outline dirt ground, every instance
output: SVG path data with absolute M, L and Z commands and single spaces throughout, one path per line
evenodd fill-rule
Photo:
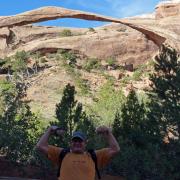
M 43 171 L 40 167 L 27 166 L 25 167 L 19 164 L 12 163 L 6 160 L 0 158 L 0 180 L 57 180 L 56 175 L 57 174 L 55 174 L 44 169 Z M 102 180 L 124 180 L 123 178 L 119 177 L 112 176 L 108 175 L 104 175 L 103 177 L 102 175 Z
M 40 180 L 38 179 L 31 179 L 25 178 L 11 177 L 0 177 L 0 180 Z M 125 180 L 120 177 L 118 177 L 107 175 L 103 177 L 102 176 L 102 180 Z
M 117 177 L 108 175 L 104 175 L 106 176 L 102 177 L 102 180 L 125 180 L 125 179 L 121 177 Z

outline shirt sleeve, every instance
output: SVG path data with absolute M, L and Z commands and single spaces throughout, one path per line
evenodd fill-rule
M 63 149 L 55 146 L 49 145 L 48 148 L 48 160 L 49 158 L 50 162 L 51 160 L 54 165 L 58 165 L 59 161 L 59 155 L 62 150 Z
M 96 152 L 97 160 L 98 168 L 102 168 L 106 166 L 109 162 L 111 158 L 108 152 L 109 150 L 109 148 L 104 148 L 102 149 L 94 151 Z

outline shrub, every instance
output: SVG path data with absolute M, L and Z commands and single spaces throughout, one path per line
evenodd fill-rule
M 72 36 L 72 34 L 71 30 L 67 29 L 64 29 L 60 34 L 60 36 L 65 37 Z
M 87 63 L 84 65 L 84 69 L 89 72 L 93 69 L 97 69 L 100 68 L 101 65 L 100 64 L 99 60 L 96 58 L 89 58 L 91 59 L 87 59 Z
M 109 66 L 113 66 L 116 65 L 116 61 L 117 62 L 115 58 L 111 57 L 110 57 L 105 61 L 107 62 Z
M 43 57 L 41 59 L 40 57 L 40 62 L 43 63 L 49 62 Z
M 64 60 L 69 61 L 68 64 L 73 67 L 76 63 L 77 61 L 76 60 L 77 56 L 73 53 L 71 52 L 67 52 L 67 51 L 63 53 L 62 52 L 62 56 Z
M 95 29 L 91 27 L 88 28 L 90 32 L 95 32 Z

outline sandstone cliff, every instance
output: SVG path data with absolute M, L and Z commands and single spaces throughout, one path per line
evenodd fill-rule
M 158 20 L 148 19 L 123 19 L 121 20 L 89 13 L 56 7 L 46 7 L 16 15 L 17 16 L 0 17 L 0 37 L 1 41 L 0 56 L 2 57 L 13 54 L 17 51 L 25 50 L 26 51 L 36 51 L 46 49 L 54 50 L 60 48 L 77 50 L 85 55 L 100 58 L 105 58 L 109 56 L 115 56 L 123 62 L 132 63 L 138 64 L 137 59 L 140 59 L 140 63 L 151 57 L 157 50 L 156 45 L 159 46 L 166 41 L 179 50 L 179 26 L 178 22 L 179 14 L 175 16 Z M 60 18 L 66 18 L 69 17 L 91 20 L 109 21 L 119 23 L 104 27 L 104 28 L 98 28 L 95 33 L 88 33 L 86 29 L 71 29 L 74 35 L 81 34 L 78 36 L 67 37 L 63 38 L 58 36 L 62 30 L 61 28 L 49 27 L 23 26 L 31 23 Z M 139 52 L 144 52 L 144 55 L 138 56 Z M 134 60 L 127 61 L 132 58 Z M 175 5 L 179 7 L 179 4 Z M 168 22 L 171 22 L 170 26 Z M 108 31 L 103 31 L 105 29 Z
M 119 65 L 132 64 L 136 66 L 143 64 L 150 60 L 157 52 L 159 46 L 163 43 L 168 43 L 180 52 L 180 18 L 179 7 L 180 3 L 166 4 L 157 5 L 155 17 L 150 18 L 147 16 L 122 19 L 116 19 L 95 14 L 56 7 L 45 7 L 13 16 L 0 17 L 0 58 L 13 55 L 18 51 L 24 50 L 28 52 L 35 52 L 39 51 L 45 54 L 50 52 L 53 53 L 60 49 L 71 50 L 84 57 L 95 57 L 101 61 L 105 60 L 110 57 L 112 57 L 116 59 Z M 51 117 L 54 110 L 54 104 L 59 100 L 59 94 L 55 96 L 55 91 L 58 92 L 69 82 L 73 82 L 73 79 L 65 71 L 62 66 L 57 70 L 56 64 L 50 64 L 50 67 L 39 73 L 38 76 L 30 80 L 33 82 L 28 90 L 28 97 L 31 99 L 36 99 L 35 107 L 40 106 L 44 109 L 46 116 L 47 116 L 49 110 L 51 111 L 49 115 Z M 39 26 L 30 23 L 33 23 L 45 21 L 58 18 L 77 18 L 89 20 L 96 20 L 109 22 L 113 23 L 100 27 L 91 29 L 89 28 L 70 28 Z M 84 79 L 88 81 L 92 90 L 97 90 L 100 85 L 104 83 L 104 79 L 99 74 L 87 73 L 81 72 Z M 117 79 L 122 75 L 118 72 L 108 70 L 108 74 L 113 76 Z M 62 36 L 63 31 L 68 29 L 71 33 L 71 36 Z

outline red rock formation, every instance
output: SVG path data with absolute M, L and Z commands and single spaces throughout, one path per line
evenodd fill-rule
M 179 3 L 177 2 L 178 3 L 173 2 L 169 2 L 167 3 L 163 3 L 159 4 L 156 8 L 156 16 L 155 14 L 156 19 L 164 18 L 167 17 L 172 16 L 176 16 L 180 15 L 180 1 Z M 180 20 L 179 21 L 180 23 Z
M 128 26 L 141 32 L 146 35 L 149 39 L 153 41 L 159 46 L 166 40 L 166 38 L 154 32 L 142 27 L 139 24 L 138 26 L 127 22 L 126 21 L 122 21 L 118 19 L 113 18 L 99 15 L 85 12 L 72 10 L 58 7 L 45 7 L 30 11 L 20 14 L 13 16 L 0 17 L 0 27 L 7 27 L 20 26 L 33 23 L 45 21 L 60 18 L 76 18 L 90 20 L 113 22 L 120 23 Z
M 91 56 L 99 58 L 104 58 L 114 56 L 122 63 L 126 62 L 135 64 L 139 58 L 139 64 L 152 57 L 157 50 L 156 44 L 159 47 L 162 43 L 166 42 L 180 51 L 180 25 L 179 20 L 180 16 L 171 16 L 167 18 L 159 19 L 160 20 L 139 18 L 133 19 L 121 19 L 121 20 L 85 12 L 66 9 L 58 7 L 44 7 L 13 16 L 0 17 L 0 57 L 12 55 L 18 51 L 24 50 L 27 51 L 54 51 L 60 48 L 74 50 L 78 51 L 87 56 Z M 61 37 L 59 35 L 63 28 L 47 27 L 25 26 L 24 25 L 37 22 L 60 18 L 67 18 L 67 17 L 91 20 L 95 20 L 113 22 L 117 23 L 100 28 L 96 28 L 96 31 L 92 33 L 88 32 L 88 29 L 71 29 L 74 35 L 82 34 L 81 36 Z M 102 30 L 106 28 L 108 31 Z

